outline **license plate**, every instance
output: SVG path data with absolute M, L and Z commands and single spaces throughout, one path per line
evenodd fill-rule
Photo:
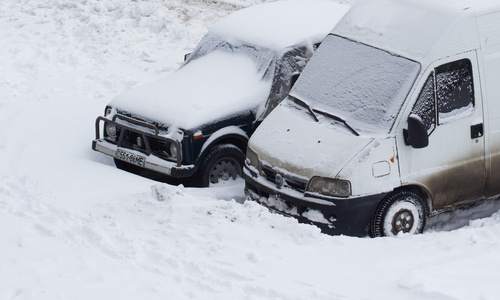
M 138 166 L 143 167 L 144 167 L 145 163 L 145 157 L 138 155 L 132 153 L 121 149 L 117 149 L 115 153 L 115 158 L 119 159 Z

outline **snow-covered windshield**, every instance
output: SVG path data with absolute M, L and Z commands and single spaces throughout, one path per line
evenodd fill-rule
M 190 55 L 185 65 L 197 59 L 215 51 L 221 51 L 225 52 L 243 54 L 252 59 L 255 63 L 259 72 L 263 72 L 263 75 L 266 76 L 274 74 L 274 64 L 270 65 L 274 58 L 275 58 L 276 52 L 272 50 L 235 42 L 230 43 L 219 36 L 211 33 L 207 33 Z M 269 66 L 272 70 L 266 70 Z
M 322 112 L 342 120 L 360 134 L 385 134 L 389 132 L 400 109 L 420 69 L 420 64 L 400 56 L 334 35 L 329 35 L 318 49 L 302 73 L 290 94 L 305 104 L 313 111 Z

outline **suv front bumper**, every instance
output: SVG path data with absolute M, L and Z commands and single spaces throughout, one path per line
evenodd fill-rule
M 92 143 L 92 149 L 94 150 L 113 157 L 116 158 L 117 150 L 124 150 L 128 152 L 132 153 L 136 155 L 145 157 L 145 160 L 143 168 L 164 174 L 174 178 L 183 178 L 192 176 L 195 173 L 196 169 L 194 165 L 185 165 L 178 166 L 177 163 L 164 160 L 157 157 L 153 155 L 144 155 L 144 153 L 132 149 L 119 147 L 115 144 L 109 142 L 104 139 L 95 139 Z
M 302 193 L 292 189 L 284 187 L 279 190 L 274 184 L 249 170 L 246 166 L 243 171 L 243 176 L 245 180 L 245 193 L 249 199 L 256 201 L 274 212 L 295 218 L 302 223 L 306 223 L 315 225 L 320 228 L 323 233 L 334 235 L 365 236 L 369 234 L 370 223 L 373 215 L 379 203 L 388 193 L 360 197 L 338 198 L 325 200 L 306 196 Z M 318 217 L 318 211 L 322 216 Z
M 182 157 L 181 146 L 179 141 L 160 134 L 160 130 L 155 126 L 123 115 L 115 114 L 111 120 L 103 116 L 96 119 L 96 137 L 92 144 L 92 149 L 102 153 L 124 161 L 130 163 L 118 152 L 124 152 L 139 159 L 142 162 L 136 166 L 164 174 L 174 178 L 183 178 L 192 176 L 196 171 L 195 165 L 181 165 Z M 169 161 L 156 156 L 153 151 L 152 144 L 153 140 L 175 145 L 178 154 L 175 161 Z M 119 126 L 120 130 L 116 143 L 110 141 L 105 138 L 101 138 L 101 123 Z M 125 142 L 127 133 L 132 133 L 141 141 L 141 145 L 133 145 L 129 148 L 130 144 Z

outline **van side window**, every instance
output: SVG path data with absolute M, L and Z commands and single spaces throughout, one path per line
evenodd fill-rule
M 472 114 L 475 105 L 471 62 L 467 59 L 463 59 L 457 61 L 445 64 L 435 68 L 429 76 L 416 102 L 412 112 L 420 117 L 426 126 L 428 134 L 432 133 L 437 123 L 441 125 L 466 117 Z M 436 102 L 437 104 L 437 118 L 438 122 L 436 122 Z
M 474 95 L 471 62 L 467 59 L 463 59 L 440 66 L 435 69 L 436 85 L 436 92 L 438 107 L 438 117 L 439 125 L 451 122 L 458 119 L 471 115 L 474 109 Z
M 428 135 L 434 130 L 435 126 L 435 122 L 436 114 L 435 109 L 434 78 L 434 72 L 428 78 L 420 94 L 414 107 L 412 112 L 420 117 L 424 123 L 427 129 Z

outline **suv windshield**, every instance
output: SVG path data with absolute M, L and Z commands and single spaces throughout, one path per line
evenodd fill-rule
M 396 117 L 420 69 L 420 64 L 416 62 L 370 46 L 352 41 L 335 35 L 329 35 L 322 43 L 302 73 L 290 94 L 306 103 L 314 111 L 321 112 L 332 115 L 342 120 L 360 134 L 386 134 L 390 131 Z
M 236 42 L 230 43 L 219 36 L 209 33 L 200 41 L 198 45 L 190 55 L 186 63 L 187 64 L 206 55 L 215 51 L 222 51 L 228 53 L 234 53 L 246 55 L 252 59 L 258 68 L 258 72 L 265 72 L 264 77 L 269 73 L 272 77 L 274 70 L 266 70 L 273 60 L 276 54 L 275 52 L 269 49 L 256 47 Z M 272 65 L 270 69 L 275 69 Z

